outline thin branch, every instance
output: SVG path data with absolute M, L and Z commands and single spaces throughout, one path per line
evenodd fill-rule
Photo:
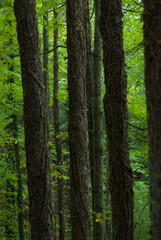
M 143 8 L 143 5 L 139 3 L 134 0 L 132 0 L 134 3 Z
M 141 128 L 137 126 L 130 123 L 129 122 L 130 127 L 131 125 L 132 127 L 142 131 L 148 130 L 148 128 Z
M 59 9 L 65 6 L 67 4 L 65 3 L 61 5 L 56 8 L 55 10 Z
M 143 13 L 141 12 L 130 9 L 127 9 L 123 8 L 123 11 L 125 12 L 129 12 L 141 14 Z
M 11 58 L 20 57 L 20 55 L 18 54 L 11 54 Z
M 137 119 L 145 125 L 146 125 L 146 122 L 145 122 L 135 114 L 134 114 L 130 112 L 128 114 L 133 117 Z
M 144 206 L 138 219 L 134 226 L 134 230 L 136 228 L 137 224 L 138 224 L 141 217 L 143 213 L 149 202 L 147 202 Z
M 63 48 L 67 48 L 67 47 L 62 45 L 58 45 L 58 46 L 51 50 L 47 52 L 41 54 L 43 55 L 48 54 L 52 52 L 58 48 L 60 47 Z
M 67 4 L 65 3 L 59 6 L 53 10 L 54 9 L 47 11 L 48 13 L 56 11 L 61 8 L 65 6 Z
M 91 16 L 90 17 L 90 22 L 94 14 L 95 8 L 95 7 L 94 5 Z

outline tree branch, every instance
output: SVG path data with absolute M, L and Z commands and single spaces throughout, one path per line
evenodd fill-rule
M 139 3 L 134 0 L 132 0 L 134 3 L 143 8 L 143 5 Z
M 141 128 L 137 126 L 130 123 L 129 122 L 130 127 L 131 125 L 132 127 L 142 131 L 148 130 L 148 128 Z
M 58 46 L 51 50 L 47 52 L 42 53 L 42 55 L 48 54 L 52 52 L 58 48 L 60 47 L 63 48 L 67 48 L 67 47 L 62 45 L 58 45 Z

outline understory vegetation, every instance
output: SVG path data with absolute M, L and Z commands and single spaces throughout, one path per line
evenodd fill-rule
M 13 239 L 27 240 L 31 239 L 31 228 L 29 220 L 29 202 L 25 146 L 24 123 L 24 118 L 23 111 L 24 107 L 19 50 L 16 28 L 16 20 L 13 8 L 14 1 L 5 0 L 1 0 L 0 5 L 0 73 L 1 78 L 0 83 L 0 240 Z M 65 235 L 67 240 L 71 238 L 70 201 L 70 166 L 70 156 L 68 144 L 68 131 L 69 103 L 67 73 L 67 65 L 68 61 L 67 50 L 67 34 L 66 11 L 66 5 L 65 1 L 56 1 L 48 0 L 43 4 L 44 1 L 36 0 L 36 8 L 41 46 L 41 57 L 43 62 L 43 56 L 48 55 L 49 97 L 49 137 L 48 144 L 50 156 L 51 180 L 52 189 L 53 223 L 55 240 L 59 237 L 59 195 L 59 184 L 61 179 L 63 184 L 63 199 L 64 206 L 63 215 L 65 223 Z M 142 1 L 123 0 L 123 35 L 125 59 L 125 69 L 127 76 L 128 130 L 129 148 L 130 162 L 133 172 L 134 210 L 134 236 L 136 240 L 149 240 L 151 227 L 149 189 L 149 175 L 148 132 L 144 78 L 144 68 L 143 23 L 142 15 L 143 9 Z M 109 178 L 108 155 L 106 131 L 103 103 L 103 99 L 105 92 L 103 62 L 101 68 L 102 121 L 103 163 L 103 190 L 104 216 L 92 210 L 92 185 L 89 178 L 90 214 L 91 224 L 93 227 L 93 216 L 95 216 L 95 222 L 104 225 L 107 238 L 109 240 L 111 231 L 111 199 L 108 182 Z M 56 49 L 58 50 L 58 91 L 55 96 L 58 100 L 59 108 L 59 130 L 56 135 L 55 131 L 53 107 L 54 103 L 54 58 L 53 54 Z M 92 41 L 92 52 L 94 47 L 94 26 L 95 22 L 94 5 L 94 1 L 90 0 L 89 3 Z M 43 33 L 44 25 L 48 32 L 48 41 L 49 47 L 48 52 L 43 52 Z M 57 146 L 61 141 L 63 161 L 58 163 L 57 156 Z M 58 38 L 57 47 L 54 46 L 54 30 L 58 28 Z M 48 15 L 48 20 L 42 17 Z M 57 13 L 56 18 L 53 12 Z

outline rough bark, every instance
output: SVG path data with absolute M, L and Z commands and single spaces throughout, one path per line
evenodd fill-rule
M 144 0 L 144 14 L 143 12 L 144 20 L 144 44 L 145 48 L 144 52 L 145 58 L 145 82 L 147 102 L 148 117 L 149 133 L 149 144 L 150 166 L 150 185 L 151 207 L 151 221 L 152 219 L 151 238 L 153 240 L 159 240 L 161 237 L 161 223 L 160 219 L 161 209 L 161 177 L 161 143 L 160 139 L 161 133 L 161 113 L 160 109 L 161 103 L 161 2 L 158 0 Z
M 57 160 L 57 164 L 58 166 L 62 166 L 63 164 L 62 145 L 60 136 L 60 132 L 59 128 L 60 124 L 59 117 L 59 106 L 58 93 L 59 89 L 58 72 L 58 28 L 56 27 L 54 31 L 54 75 L 54 90 L 53 94 L 54 110 L 54 120 L 55 140 L 56 148 Z M 59 240 L 64 240 L 65 238 L 65 230 L 64 211 L 64 180 L 61 178 L 59 178 L 58 181 L 58 202 L 59 222 Z M 55 10 L 54 12 L 54 16 L 55 18 L 59 15 L 58 14 Z M 62 170 L 61 172 L 60 170 L 60 176 L 63 174 Z
M 106 200 L 105 201 L 106 209 L 110 210 L 111 208 L 110 194 L 109 183 L 108 178 L 109 180 L 109 166 L 108 155 L 107 153 L 107 158 L 105 159 L 105 163 L 104 163 L 106 167 L 106 180 L 107 178 L 106 185 L 106 197 L 105 195 Z M 106 236 L 105 240 L 111 240 L 111 220 L 109 220 L 109 219 L 111 215 L 111 213 L 107 212 L 105 216 L 106 218 L 107 216 L 108 220 L 106 220 L 106 225 L 105 236 Z M 108 153 L 108 150 L 107 151 Z
M 71 198 L 71 214 L 72 236 L 72 240 L 89 240 L 90 238 L 89 204 L 88 181 L 88 155 L 87 138 L 86 105 L 86 45 L 85 26 L 86 0 L 67 0 L 67 40 L 68 62 L 68 80 L 69 102 L 69 138 L 70 160 L 70 176 Z
M 49 35 L 47 27 L 48 25 L 48 12 L 44 12 L 46 13 L 43 16 L 43 54 L 43 77 L 45 89 L 46 103 L 47 114 L 47 118 L 48 136 L 49 139 L 49 129 L 50 115 L 49 100 L 50 96 L 49 91 L 49 72 L 48 68 L 49 62 L 48 56 L 49 48 Z M 43 4 L 44 6 L 48 3 L 47 2 L 46 0 L 45 1 L 43 0 Z
M 109 176 L 110 185 L 112 208 L 112 239 L 127 240 L 133 240 L 133 204 L 132 175 L 132 171 L 130 167 L 128 149 L 128 123 L 127 112 L 126 89 L 126 76 L 124 70 L 123 32 L 122 31 L 122 0 L 101 0 L 101 7 L 100 28 L 103 41 L 103 54 L 104 68 L 106 92 L 104 98 L 104 106 L 106 121 L 106 128 L 108 140 L 109 162 L 110 178 Z
M 24 116 L 25 138 L 25 143 L 27 167 L 28 184 L 30 208 L 31 238 L 33 240 L 53 240 L 52 217 L 51 195 L 50 190 L 50 172 L 48 148 L 47 135 L 47 120 L 46 105 L 45 88 L 43 82 L 43 77 L 40 48 L 38 32 L 38 27 L 35 8 L 35 1 L 29 0 L 15 0 L 14 5 L 14 10 L 17 22 L 17 29 L 19 46 L 21 63 L 21 69 L 23 90 L 24 102 Z
M 94 131 L 93 108 L 94 104 L 93 99 L 94 98 L 93 93 L 93 59 L 91 43 L 91 29 L 89 11 L 89 0 L 88 2 L 88 6 L 86 10 L 87 11 L 86 16 L 86 49 L 87 57 L 86 76 L 86 85 L 87 105 L 87 110 L 88 130 L 88 150 L 89 154 L 90 172 L 91 182 L 92 202 L 92 209 L 94 212 Z M 95 218 L 93 214 L 93 226 L 94 224 Z
M 102 157 L 103 153 L 102 136 L 102 120 L 101 101 L 102 103 L 101 94 L 101 37 L 99 29 L 100 6 L 100 0 L 96 0 L 94 1 L 95 9 L 95 22 L 94 41 L 94 45 L 93 58 L 94 66 L 93 70 L 94 80 L 94 211 L 98 214 L 102 214 L 100 218 L 103 218 L 103 213 L 104 209 L 103 204 L 103 159 Z M 104 238 L 104 224 L 100 223 L 101 222 L 94 221 L 94 240 L 103 240 Z M 97 214 L 96 217 L 97 219 Z

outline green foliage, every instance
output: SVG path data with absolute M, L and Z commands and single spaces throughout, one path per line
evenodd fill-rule
M 16 198 L 17 194 L 17 175 L 15 170 L 15 166 L 10 160 L 12 155 L 15 160 L 13 148 L 13 144 L 19 144 L 21 162 L 20 163 L 20 169 L 22 174 L 23 188 L 23 207 L 25 226 L 25 240 L 30 239 L 30 226 L 28 218 L 29 205 L 26 174 L 26 167 L 24 143 L 23 108 L 23 93 L 21 83 L 20 63 L 17 40 L 15 17 L 13 11 L 13 1 L 5 0 L 1 0 L 0 5 L 0 74 L 1 78 L 0 85 L 0 239 L 5 239 L 5 229 L 8 216 L 11 215 L 15 217 L 7 223 L 15 233 L 16 239 L 18 239 L 18 226 L 17 217 L 18 209 L 16 199 L 14 205 L 7 202 L 6 193 L 7 183 L 12 181 L 15 191 L 8 190 L 8 194 Z M 149 163 L 148 156 L 146 108 L 144 81 L 143 33 L 142 30 L 143 24 L 141 14 L 142 12 L 141 1 L 123 0 L 124 44 L 126 63 L 126 69 L 128 81 L 128 92 L 127 96 L 129 117 L 129 129 L 130 155 L 131 163 L 134 173 L 134 178 L 135 218 L 135 239 L 140 240 L 149 240 L 150 224 L 149 193 Z M 67 126 L 68 124 L 68 102 L 67 79 L 67 63 L 66 36 L 67 32 L 65 14 L 65 2 L 48 0 L 46 5 L 42 5 L 42 0 L 37 0 L 37 12 L 41 44 L 42 42 L 42 33 L 44 21 L 43 16 L 48 10 L 49 20 L 47 27 L 49 31 L 49 73 L 50 95 L 50 114 L 51 118 L 50 125 L 50 140 L 48 143 L 51 155 L 51 170 L 53 182 L 52 181 L 54 196 L 54 204 L 57 208 L 57 180 L 62 178 L 66 181 L 65 190 L 65 194 L 66 208 L 65 212 L 66 220 L 66 229 L 67 239 L 71 239 L 71 230 L 69 218 L 68 196 L 69 194 L 69 152 L 67 144 L 68 140 Z M 56 137 L 61 139 L 63 146 L 64 165 L 57 165 L 56 158 L 56 148 L 54 139 L 53 116 L 53 30 L 57 27 L 59 28 L 59 46 L 64 46 L 58 48 L 59 54 L 59 92 L 57 96 L 60 108 L 60 135 Z M 107 204 L 107 197 L 105 197 L 105 214 L 104 218 L 100 213 L 90 212 L 94 214 L 98 223 L 103 223 L 111 220 L 110 199 L 107 185 L 103 187 L 109 198 Z M 13 114 L 17 115 L 18 127 L 18 138 L 14 137 L 12 132 L 8 131 L 6 127 L 13 123 Z M 90 5 L 91 24 L 93 35 L 94 29 L 93 0 L 91 0 Z M 104 147 L 104 163 L 107 157 L 105 126 L 104 127 L 103 141 Z M 108 181 L 107 170 L 106 163 L 104 165 L 104 184 Z M 60 15 L 54 20 L 53 13 L 53 6 Z M 57 224 L 58 218 L 57 213 L 54 220 L 57 231 L 60 225 Z M 104 87 L 102 84 L 102 97 L 104 94 Z M 8 80 L 11 78 L 14 80 L 12 83 Z M 12 95 L 12 101 L 8 99 Z M 56 213 L 58 209 L 53 209 Z
M 149 187 L 147 182 L 143 181 L 136 181 L 134 185 L 134 193 L 135 209 L 134 213 L 135 221 L 134 227 L 135 233 L 135 239 L 140 240 L 144 240 L 142 239 L 148 240 L 150 239 L 150 235 L 149 237 L 150 231 L 150 224 L 151 226 L 150 219 L 149 198 Z
M 124 17 L 124 45 L 126 61 L 126 69 L 128 80 L 128 92 L 127 97 L 129 117 L 129 132 L 130 150 L 130 154 L 131 164 L 133 169 L 135 182 L 134 185 L 134 205 L 135 203 L 134 213 L 135 239 L 140 240 L 149 239 L 150 227 L 150 221 L 149 198 L 149 170 L 148 147 L 148 143 L 147 120 L 145 92 L 144 81 L 144 67 L 143 30 L 142 13 L 143 9 L 141 6 L 141 1 L 123 1 Z

